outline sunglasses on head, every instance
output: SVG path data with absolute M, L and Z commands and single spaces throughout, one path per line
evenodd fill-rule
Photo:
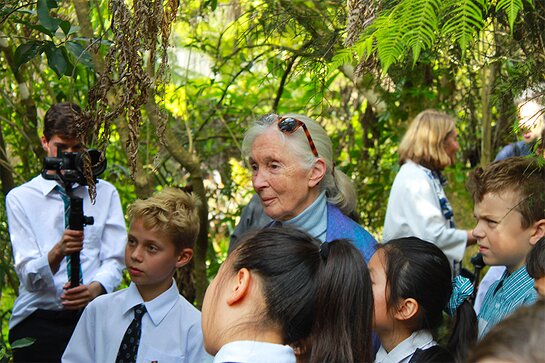
M 292 134 L 302 126 L 311 149 L 315 157 L 319 157 L 317 149 L 314 143 L 309 131 L 304 122 L 301 121 L 293 117 L 287 116 L 279 116 L 277 121 L 278 129 L 283 133 L 288 135 Z

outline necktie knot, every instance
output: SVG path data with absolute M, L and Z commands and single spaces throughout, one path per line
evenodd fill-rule
M 147 312 L 146 308 L 144 304 L 139 304 L 134 307 L 134 319 L 140 321 L 145 313 Z

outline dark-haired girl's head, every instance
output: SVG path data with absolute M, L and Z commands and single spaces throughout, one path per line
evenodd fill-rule
M 206 292 L 202 312 L 202 324 L 206 351 L 214 355 L 224 344 L 237 340 L 258 340 L 301 347 L 306 349 L 306 357 L 311 361 L 366 361 L 370 359 L 370 336 L 372 313 L 372 300 L 369 277 L 362 254 L 347 240 L 337 240 L 330 242 L 326 248 L 320 248 L 320 242 L 306 233 L 294 228 L 266 228 L 247 237 L 229 256 Z M 329 325 L 333 315 L 337 316 L 337 321 Z M 345 332 L 349 335 L 347 342 L 342 336 Z M 326 332 L 317 331 L 318 326 Z M 355 311 L 358 315 L 349 316 Z M 360 306 L 353 309 L 352 304 Z
M 442 251 L 436 245 L 421 240 L 415 237 L 408 237 L 393 240 L 379 246 L 369 264 L 375 300 L 375 328 L 378 332 L 392 330 L 395 324 L 400 320 L 413 331 L 424 329 L 431 330 L 439 326 L 442 321 L 442 312 L 448 301 L 452 292 L 451 271 L 448 260 Z M 407 309 L 415 309 L 414 314 L 408 315 Z M 410 305 L 404 306 L 405 302 Z M 408 320 L 403 318 L 409 316 Z

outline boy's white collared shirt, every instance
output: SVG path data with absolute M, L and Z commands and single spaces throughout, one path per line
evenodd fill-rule
M 87 362 L 114 362 L 116 358 L 121 341 L 126 330 L 133 318 L 132 308 L 136 305 L 144 303 L 147 311 L 142 318 L 142 332 L 137 357 L 137 362 L 211 362 L 212 358 L 204 351 L 200 312 L 181 296 L 173 279 L 171 287 L 156 298 L 145 303 L 139 293 L 135 284 L 131 283 L 128 288 L 109 294 L 100 296 L 88 305 L 81 318 L 63 356 L 62 361 L 78 363 Z

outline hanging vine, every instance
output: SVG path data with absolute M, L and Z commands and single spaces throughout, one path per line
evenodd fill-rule
M 175 20 L 180 0 L 158 0 L 140 1 L 110 0 L 109 5 L 111 16 L 111 24 L 110 29 L 113 35 L 111 44 L 105 59 L 105 66 L 96 83 L 89 93 L 89 104 L 93 111 L 96 136 L 100 138 L 100 147 L 104 150 L 108 141 L 111 123 L 118 117 L 125 118 L 128 128 L 127 152 L 132 176 L 134 176 L 138 149 L 139 132 L 142 121 L 142 107 L 150 98 L 156 95 L 163 99 L 165 86 L 168 81 L 168 56 L 167 52 L 172 24 Z M 166 123 L 165 115 L 159 115 L 161 119 L 157 134 L 161 135 Z

